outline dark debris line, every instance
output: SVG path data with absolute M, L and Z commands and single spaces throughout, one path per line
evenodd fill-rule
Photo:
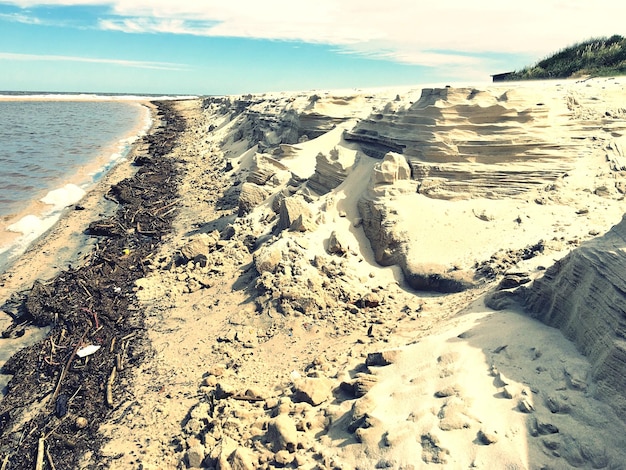
M 43 461 L 42 469 L 78 468 L 81 456 L 90 451 L 96 455 L 104 442 L 97 430 L 129 393 L 121 385 L 132 367 L 148 354 L 143 314 L 137 307 L 132 289 L 135 280 L 145 276 L 146 266 L 164 235 L 169 232 L 176 210 L 178 180 L 176 162 L 168 156 L 185 126 L 184 119 L 175 111 L 172 102 L 157 102 L 156 106 L 161 124 L 154 133 L 143 138 L 143 143 L 148 144 L 148 155 L 139 155 L 134 163 L 140 167 L 135 175 L 113 186 L 106 197 L 119 203 L 115 216 L 90 223 L 88 234 L 98 237 L 98 243 L 79 268 L 68 268 L 50 281 L 36 281 L 30 291 L 16 296 L 2 308 L 15 316 L 14 324 L 3 334 L 8 336 L 26 323 L 42 326 L 51 325 L 52 329 L 47 338 L 16 353 L 4 366 L 2 372 L 14 375 L 8 386 L 8 393 L 0 404 L 0 470 L 36 469 L 38 455 Z M 92 355 L 82 358 L 75 353 L 86 345 L 97 345 L 101 348 Z M 41 453 L 40 441 L 43 437 L 44 447 Z

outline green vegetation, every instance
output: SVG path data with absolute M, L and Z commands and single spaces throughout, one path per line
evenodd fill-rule
M 614 35 L 609 38 L 595 38 L 566 48 L 537 63 L 537 64 L 512 73 L 504 79 L 508 80 L 523 80 L 540 79 L 571 78 L 593 76 L 603 76 L 626 75 L 626 38 L 618 35 Z

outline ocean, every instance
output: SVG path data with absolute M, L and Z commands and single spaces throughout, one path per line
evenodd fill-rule
M 137 97 L 122 97 L 50 95 L 29 96 L 0 94 L 0 274 L 4 271 L 12 259 L 19 255 L 35 240 L 58 220 L 64 208 L 75 203 L 112 167 L 126 157 L 134 141 L 148 130 L 151 124 L 149 108 Z

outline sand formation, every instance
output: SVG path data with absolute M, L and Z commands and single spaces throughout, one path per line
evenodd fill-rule
M 626 181 L 623 136 L 626 125 L 626 95 L 623 80 L 604 80 L 490 87 L 332 93 L 328 92 L 209 98 L 175 105 L 188 122 L 169 158 L 180 162 L 179 203 L 172 234 L 146 264 L 147 274 L 133 284 L 138 307 L 144 312 L 152 353 L 124 383 L 129 392 L 100 430 L 110 442 L 84 456 L 83 464 L 113 468 L 323 469 L 422 468 L 622 468 L 626 435 L 623 254 Z

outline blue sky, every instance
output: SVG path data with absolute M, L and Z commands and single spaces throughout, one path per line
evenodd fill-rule
M 484 0 L 388 0 L 382 1 L 357 0 L 24 0 L 0 1 L 0 90 L 196 94 L 230 94 L 267 91 L 373 87 L 393 85 L 472 83 L 489 80 L 489 75 L 526 66 L 565 46 L 596 36 L 626 35 L 626 3 L 621 0 L 527 0 L 523 2 Z

